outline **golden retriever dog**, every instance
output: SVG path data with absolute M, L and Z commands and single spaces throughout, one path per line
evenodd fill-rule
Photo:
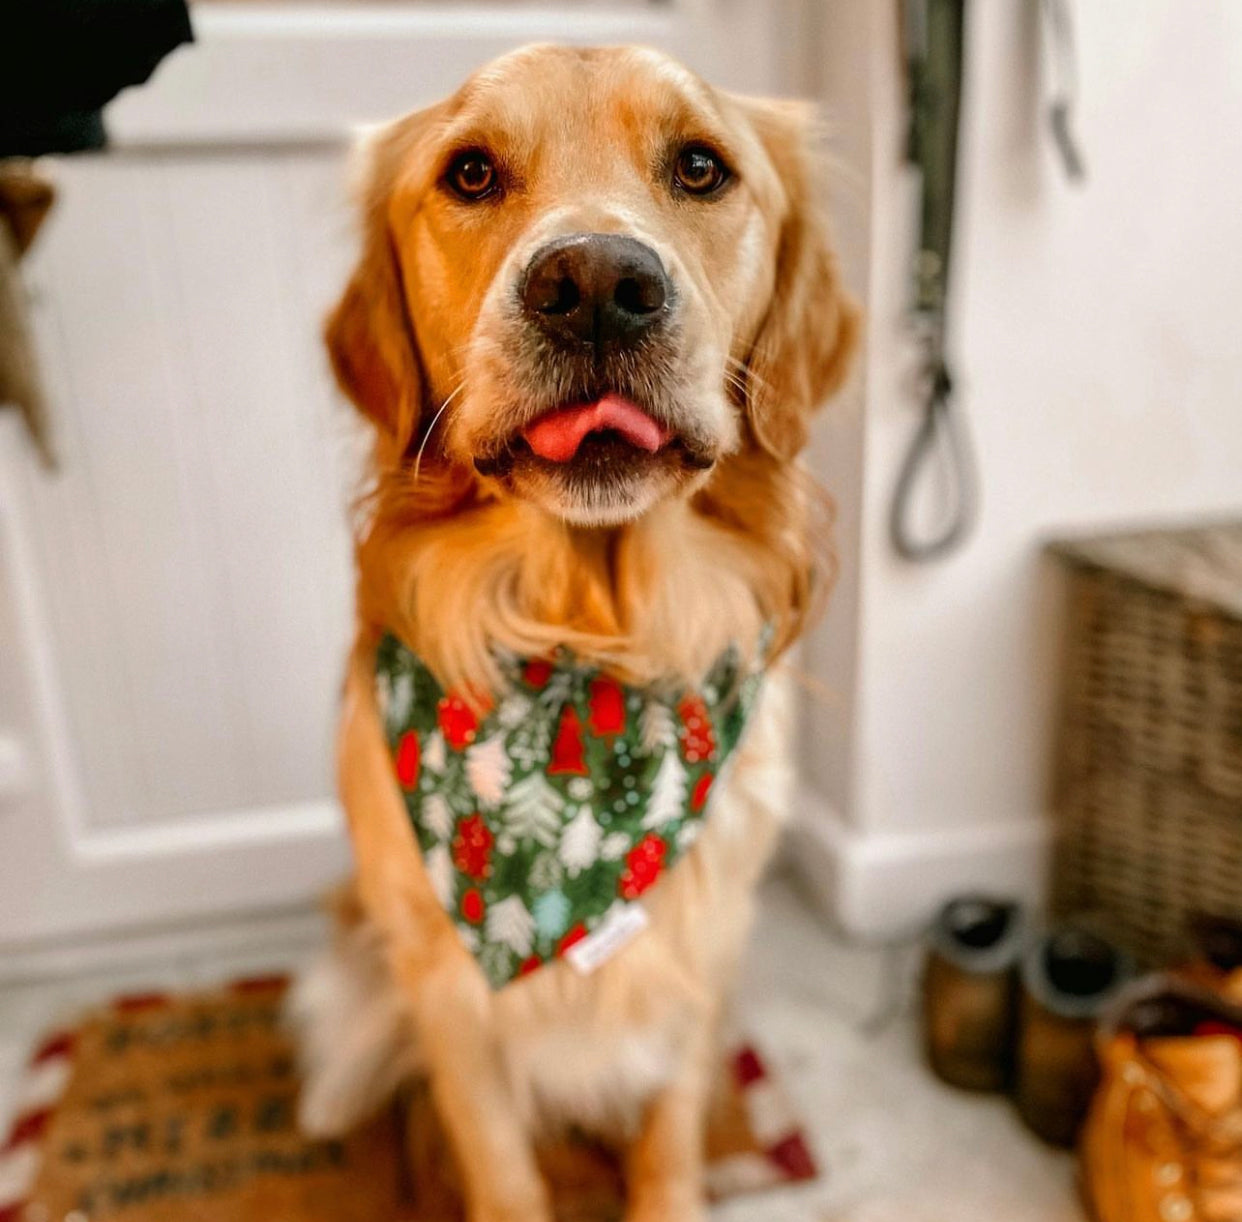
M 450 99 L 372 132 L 361 151 L 362 255 L 325 332 L 339 386 L 375 429 L 373 484 L 359 519 L 357 635 L 348 670 L 339 736 L 339 780 L 357 865 L 332 954 L 302 981 L 296 999 L 307 1077 L 302 1113 L 308 1130 L 337 1133 L 383 1100 L 407 1074 L 424 1073 L 456 1155 L 471 1222 L 548 1222 L 551 1204 L 532 1152 L 539 1137 L 575 1125 L 614 1141 L 623 1155 L 630 1222 L 688 1222 L 703 1217 L 702 1142 L 714 1030 L 747 930 L 753 889 L 789 807 L 787 698 L 774 664 L 803 629 L 825 581 L 815 488 L 796 463 L 814 409 L 840 385 L 859 327 L 829 244 L 810 113 L 801 105 L 728 95 L 652 49 L 520 49 L 478 72 Z M 678 692 L 681 740 L 663 748 L 678 779 L 710 766 L 717 746 L 696 693 L 724 656 L 757 680 L 746 733 L 707 802 L 708 774 L 678 809 L 697 834 L 674 845 L 648 829 L 616 861 L 618 891 L 591 956 L 572 952 L 585 927 L 506 972 L 503 955 L 526 953 L 535 934 L 524 904 L 509 904 L 497 928 L 483 918 L 483 884 L 445 892 L 443 870 L 455 868 L 489 887 L 525 850 L 497 821 L 510 764 L 474 755 L 490 716 L 518 735 L 531 731 L 555 670 L 590 677 L 590 714 L 564 706 L 549 769 L 583 805 L 595 782 L 579 748 L 590 734 L 592 759 L 629 761 L 619 727 L 652 691 Z M 377 671 L 380 650 L 396 650 L 438 697 L 439 728 L 396 745 Z M 524 789 L 523 825 L 544 846 L 558 838 L 561 797 L 542 781 Z M 479 795 L 455 806 L 434 789 L 435 767 L 469 776 Z M 561 894 L 539 908 L 557 934 L 566 920 Z M 437 828 L 446 839 L 435 860 L 419 844 Z M 719 718 L 740 707 L 716 693 Z

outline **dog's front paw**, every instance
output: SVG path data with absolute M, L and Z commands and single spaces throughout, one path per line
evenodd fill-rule
M 548 1206 L 540 1204 L 533 1204 L 525 1206 L 510 1206 L 470 1211 L 466 1222 L 554 1222 L 553 1214 Z
M 677 1206 L 645 1207 L 627 1212 L 624 1217 L 624 1222 L 708 1222 L 707 1208 L 700 1202 L 687 1202 Z
M 646 1197 L 640 1196 L 632 1201 L 624 1216 L 624 1222 L 707 1222 L 708 1215 L 705 1203 L 700 1193 L 694 1190 L 685 1191 L 666 1191 Z

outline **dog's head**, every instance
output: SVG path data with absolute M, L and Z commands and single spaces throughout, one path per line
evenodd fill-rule
M 587 50 L 540 46 L 513 53 L 481 71 L 447 102 L 397 121 L 370 138 L 363 158 L 364 246 L 361 262 L 328 324 L 327 340 L 339 382 L 378 429 L 391 466 L 414 480 L 425 463 L 447 464 L 497 496 L 521 498 L 577 526 L 611 525 L 638 517 L 659 500 L 701 488 L 724 457 L 751 446 L 784 460 L 803 446 L 809 412 L 839 384 L 857 327 L 855 310 L 840 290 L 811 157 L 809 116 L 802 106 L 723 95 L 662 54 L 636 47 Z

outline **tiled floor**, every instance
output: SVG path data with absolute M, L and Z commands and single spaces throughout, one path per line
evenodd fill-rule
M 739 1025 L 756 1040 L 793 1095 L 824 1173 L 818 1183 L 733 1202 L 718 1210 L 719 1222 L 1045 1222 L 1082 1222 L 1072 1185 L 1073 1161 L 1046 1150 L 1025 1134 L 1005 1102 L 962 1096 L 937 1085 L 920 1066 L 915 1027 L 908 1005 L 893 1004 L 912 974 L 909 953 L 861 949 L 833 940 L 791 887 L 779 880 L 768 887 L 737 1005 Z M 136 964 L 119 971 L 0 988 L 0 1113 L 5 1113 L 16 1073 L 37 1033 L 88 1003 L 123 991 L 182 987 L 297 966 L 312 953 L 322 931 L 310 918 L 260 922 L 194 954 Z

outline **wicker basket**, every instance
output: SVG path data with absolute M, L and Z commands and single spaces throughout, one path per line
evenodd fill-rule
M 1055 796 L 1058 830 L 1052 905 L 1058 914 L 1095 912 L 1116 939 L 1148 964 L 1166 963 L 1185 951 L 1187 918 L 1202 912 L 1242 919 L 1242 523 L 1188 530 L 1149 532 L 1054 544 L 1050 550 L 1069 568 L 1069 616 Z

